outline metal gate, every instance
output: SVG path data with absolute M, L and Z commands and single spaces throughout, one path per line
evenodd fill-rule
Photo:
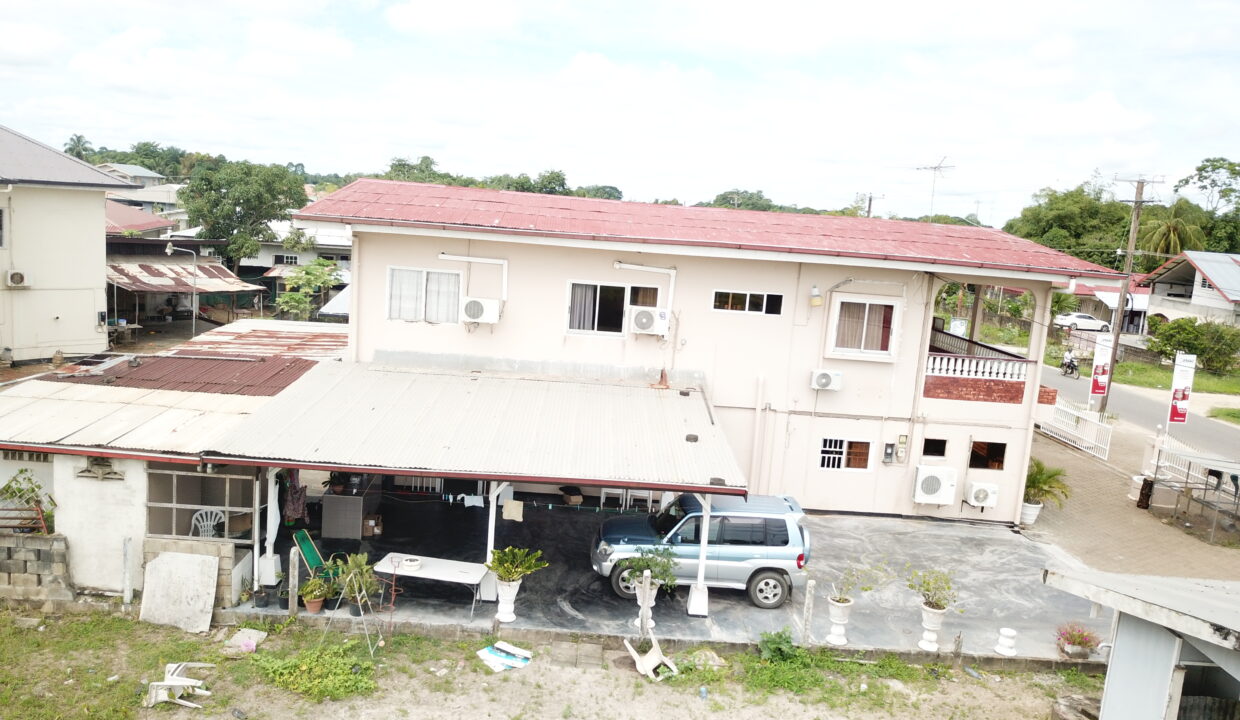
M 1051 420 L 1039 427 L 1041 432 L 1069 444 L 1104 460 L 1108 458 L 1112 427 L 1099 412 L 1088 410 L 1085 405 L 1058 397 Z

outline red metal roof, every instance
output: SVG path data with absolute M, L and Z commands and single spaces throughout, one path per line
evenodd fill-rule
M 107 281 L 134 292 L 221 293 L 232 293 L 266 290 L 263 286 L 244 282 L 216 260 L 201 257 L 188 261 L 162 256 L 115 255 L 107 257 Z
M 204 358 L 165 356 L 144 356 L 139 358 L 140 365 L 132 367 L 128 361 L 117 362 L 98 371 L 89 371 L 85 374 L 47 378 L 62 382 L 135 388 L 238 395 L 275 396 L 315 365 L 315 361 L 292 357 L 258 357 Z
M 202 334 L 172 350 L 172 355 L 211 355 L 215 354 L 261 356 L 291 356 L 312 359 L 338 359 L 343 357 L 348 345 L 347 325 L 259 319 L 237 321 Z
M 990 268 L 1074 276 L 1120 277 L 1119 273 L 995 229 L 866 218 L 675 206 L 369 179 L 360 179 L 294 214 L 299 219 L 410 226 L 620 242 L 711 247 Z
M 176 223 L 167 219 L 141 209 L 111 200 L 105 200 L 105 215 L 106 233 L 111 234 L 120 234 L 127 231 L 140 232 L 162 228 L 175 227 Z

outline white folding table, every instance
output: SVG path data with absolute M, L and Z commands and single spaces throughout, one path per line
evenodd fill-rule
M 374 565 L 375 572 L 391 574 L 404 577 L 433 580 L 467 585 L 473 587 L 473 599 L 471 603 L 471 620 L 479 594 L 479 586 L 488 572 L 484 564 L 459 561 L 400 553 L 389 553 Z M 395 593 L 393 585 L 393 603 Z

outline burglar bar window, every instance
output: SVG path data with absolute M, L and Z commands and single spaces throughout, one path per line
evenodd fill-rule
M 869 449 L 870 443 L 866 442 L 827 438 L 823 440 L 820 458 L 820 469 L 868 469 Z

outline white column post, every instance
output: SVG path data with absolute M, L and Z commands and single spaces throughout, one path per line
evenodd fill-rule
M 498 499 L 500 495 L 509 484 L 508 482 L 491 482 L 488 497 L 488 511 L 487 542 L 484 563 L 489 562 L 495 546 L 496 522 Z M 488 572 L 484 577 L 479 589 L 479 596 L 482 601 L 494 601 L 498 599 L 496 580 L 494 573 Z
M 692 616 L 699 617 L 708 617 L 708 590 L 705 584 L 705 576 L 707 561 L 707 550 L 711 516 L 711 502 L 709 494 L 695 493 L 701 504 L 702 508 L 701 524 L 699 539 L 699 558 L 697 578 L 690 591 L 687 607 L 687 613 Z

